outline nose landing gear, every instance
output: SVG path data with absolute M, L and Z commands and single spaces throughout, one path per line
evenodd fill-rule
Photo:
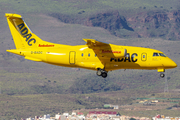
M 160 77 L 163 78 L 165 77 L 165 74 L 164 73 L 160 73 Z
M 107 76 L 107 71 L 106 71 L 103 69 L 98 68 L 96 74 L 99 76 L 103 76 L 101 77 L 106 78 Z
M 158 68 L 157 71 L 158 72 L 160 73 L 160 77 L 163 78 L 165 77 L 165 69 L 163 68 Z

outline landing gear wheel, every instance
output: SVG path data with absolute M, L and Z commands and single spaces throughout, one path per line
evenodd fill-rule
M 106 78 L 107 76 L 107 71 L 103 70 L 105 69 L 98 68 L 96 74 L 99 76 L 103 76 L 101 77 Z
M 107 77 L 107 73 L 105 72 L 103 72 L 102 75 L 103 78 L 106 78 Z
M 162 72 L 160 75 L 161 78 L 164 78 L 165 76 L 164 72 L 163 74 Z
M 99 70 L 95 73 L 99 76 L 103 75 L 102 74 L 101 70 Z

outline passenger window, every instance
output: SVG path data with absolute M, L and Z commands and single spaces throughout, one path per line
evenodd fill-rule
M 95 57 L 97 57 L 97 54 L 95 54 Z
M 143 55 L 143 58 L 145 58 L 145 55 Z
M 90 57 L 90 53 L 89 52 L 88 57 Z
M 83 57 L 84 54 L 82 52 L 81 56 Z
M 153 56 L 159 56 L 159 54 L 157 53 L 153 53 Z

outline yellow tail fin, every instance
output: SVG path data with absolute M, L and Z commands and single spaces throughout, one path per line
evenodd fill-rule
M 5 17 L 7 17 L 7 21 L 13 38 L 16 48 L 17 49 L 24 48 L 37 47 L 40 45 L 38 44 L 48 43 L 42 40 L 37 36 L 33 33 L 32 32 L 22 18 L 21 15 L 11 13 L 7 13 L 6 12 Z

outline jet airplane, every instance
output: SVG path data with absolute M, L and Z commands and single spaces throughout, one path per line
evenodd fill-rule
M 73 46 L 53 43 L 41 40 L 40 38 L 33 33 L 24 21 L 21 15 L 17 14 L 10 13 L 6 13 L 5 16 L 7 20 L 15 45 L 16 49 L 11 49 L 6 51 L 19 55 L 24 56 L 24 58 L 30 60 L 40 62 L 44 62 L 50 64 L 67 67 L 75 67 L 93 70 L 95 70 L 97 75 L 106 78 L 109 71 L 120 69 L 139 69 L 156 70 L 161 73 L 160 76 L 163 77 L 166 75 L 163 72 L 167 69 L 173 68 L 177 67 L 177 64 L 162 52 L 158 50 L 148 48 L 128 46 L 116 45 L 98 41 L 99 40 L 83 38 L 86 43 L 85 45 L 81 45 Z

